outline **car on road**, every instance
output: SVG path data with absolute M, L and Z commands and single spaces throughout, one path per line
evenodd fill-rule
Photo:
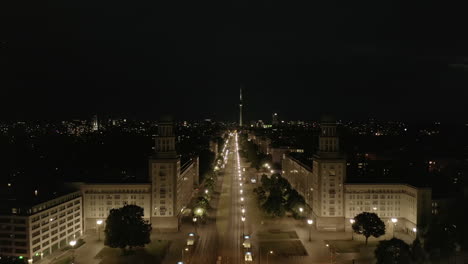
M 244 258 L 245 261 L 248 262 L 252 262 L 253 260 L 252 253 L 250 252 L 246 252 Z
M 245 235 L 244 237 L 244 241 L 243 244 L 242 244 L 245 249 L 249 249 L 251 248 L 251 244 L 250 237 L 249 235 Z
M 250 239 L 248 239 L 244 241 L 243 244 L 244 248 L 249 249 L 251 248 L 251 243 Z
M 187 242 L 187 246 L 193 246 L 195 243 L 196 238 L 196 234 L 194 233 L 189 233 L 188 235 Z

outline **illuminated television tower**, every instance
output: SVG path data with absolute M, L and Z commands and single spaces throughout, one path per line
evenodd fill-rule
M 240 88 L 240 95 L 239 110 L 239 126 L 241 127 L 243 126 L 243 122 L 242 115 L 243 114 L 242 107 L 243 107 L 242 102 L 242 85 Z

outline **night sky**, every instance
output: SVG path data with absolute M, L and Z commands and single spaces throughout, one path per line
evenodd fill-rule
M 244 85 L 246 119 L 263 119 L 270 121 L 272 112 L 277 110 L 284 119 L 316 119 L 323 113 L 332 113 L 343 119 L 364 119 L 370 117 L 385 119 L 465 120 L 468 113 L 468 39 L 465 9 L 454 6 L 442 6 L 429 3 L 411 5 L 403 1 L 254 1 L 136 1 L 82 0 L 78 1 L 20 1 L 14 1 L 1 13 L 5 21 L 0 40 L 2 74 L 0 90 L 0 120 L 89 118 L 93 114 L 155 119 L 162 113 L 172 113 L 179 119 L 213 118 L 219 120 L 236 120 L 239 86 Z

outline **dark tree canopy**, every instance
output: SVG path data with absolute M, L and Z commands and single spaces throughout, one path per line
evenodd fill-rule
M 251 168 L 256 168 L 258 172 L 264 163 L 272 161 L 271 160 L 271 156 L 260 152 L 259 148 L 256 144 L 251 141 L 249 141 L 244 137 L 242 138 L 241 139 L 242 150 L 242 155 L 247 158 L 247 159 L 251 164 Z
M 111 209 L 109 215 L 106 220 L 105 235 L 105 240 L 104 244 L 113 248 L 120 248 L 124 251 L 126 247 L 132 248 L 138 246 L 143 246 L 150 243 L 151 224 L 147 221 L 143 219 L 144 211 L 141 207 L 134 205 L 125 205 L 123 208 Z
M 364 235 L 366 238 L 366 245 L 369 237 L 372 236 L 377 238 L 385 234 L 385 225 L 383 221 L 379 218 L 377 214 L 368 212 L 364 212 L 359 214 L 354 218 L 355 222 L 352 226 L 353 230 L 355 233 Z
M 267 195 L 265 190 L 262 186 L 258 186 L 260 187 L 254 188 L 253 192 L 257 194 L 257 197 L 260 204 L 262 204 L 266 201 L 267 197 Z
M 416 237 L 411 246 L 411 254 L 412 262 L 416 264 L 417 263 L 425 263 L 427 259 L 427 256 L 422 246 L 422 244 L 419 238 L 420 237 Z
M 431 259 L 436 260 L 441 257 L 444 258 L 449 258 L 456 251 L 457 245 L 456 237 L 458 232 L 460 232 L 453 224 L 449 224 L 444 221 L 437 221 L 440 219 L 435 219 L 429 226 L 424 238 L 424 248 L 430 255 Z
M 299 212 L 299 207 L 305 207 L 305 200 L 296 190 L 292 188 L 289 182 L 278 173 L 274 173 L 269 177 L 264 174 L 261 178 L 261 186 L 254 189 L 254 191 L 257 195 L 258 200 L 264 210 L 271 216 L 283 216 L 286 211 L 292 212 L 294 217 L 300 217 Z
M 196 198 L 195 207 L 204 209 L 205 210 L 209 208 L 210 208 L 209 200 L 205 197 L 204 196 L 200 196 Z
M 268 197 L 263 205 L 263 209 L 267 212 L 266 213 L 272 216 L 276 216 L 280 217 L 285 215 L 284 201 L 283 196 L 280 188 L 278 187 L 273 187 L 270 191 L 270 193 Z
M 400 239 L 393 238 L 389 240 L 380 241 L 374 253 L 377 260 L 377 264 L 407 264 L 411 263 L 411 257 L 410 246 Z

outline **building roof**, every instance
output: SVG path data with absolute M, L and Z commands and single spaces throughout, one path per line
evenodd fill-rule
M 77 191 L 75 187 L 69 185 L 51 184 L 28 185 L 27 183 L 12 183 L 8 184 L 2 184 L 0 187 L 0 214 L 12 214 L 12 208 L 20 209 L 18 214 L 25 214 L 28 208 L 51 200 Z
M 348 177 L 346 180 L 345 184 L 399 184 L 410 185 L 415 187 L 422 188 L 429 187 L 429 184 L 426 182 L 419 182 L 415 180 L 412 180 L 402 176 L 403 177 Z

